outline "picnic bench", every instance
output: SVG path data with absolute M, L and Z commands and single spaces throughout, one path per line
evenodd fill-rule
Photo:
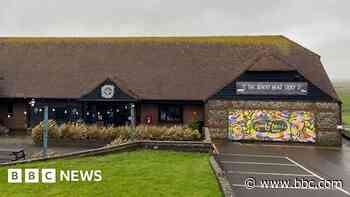
M 24 148 L 20 146 L 8 146 L 4 147 L 0 146 L 0 162 L 16 161 L 21 159 L 25 159 L 25 155 Z

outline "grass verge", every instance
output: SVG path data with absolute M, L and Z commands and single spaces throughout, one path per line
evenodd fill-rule
M 170 196 L 213 197 L 221 195 L 219 188 L 214 175 L 209 165 L 209 155 L 200 153 L 187 153 L 167 151 L 156 151 L 144 150 L 142 151 L 127 152 L 123 153 L 73 159 L 66 159 L 43 162 L 32 163 L 0 168 L 0 196 L 23 197 L 36 196 L 120 196 L 135 197 L 146 196 Z M 59 182 L 48 184 L 11 184 L 7 183 L 7 168 L 54 168 L 58 170 L 102 170 L 103 181 L 99 182 Z

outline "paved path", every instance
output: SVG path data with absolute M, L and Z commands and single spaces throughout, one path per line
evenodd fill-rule
M 40 152 L 42 151 L 42 147 L 40 146 L 35 145 L 31 137 L 31 136 L 21 133 L 19 134 L 13 135 L 8 136 L 0 135 L 0 141 L 1 147 L 6 147 L 19 146 L 23 147 L 26 154 L 26 158 L 30 158 L 32 155 L 36 155 Z M 74 152 L 89 149 L 86 147 L 81 147 L 77 146 L 73 147 L 61 146 L 51 146 L 49 141 L 49 152 L 53 152 L 59 154 Z
M 224 141 L 215 143 L 219 151 L 219 153 L 216 158 L 220 165 L 225 171 L 237 197 L 253 196 L 282 196 L 286 197 L 293 196 L 309 197 L 316 196 L 350 196 L 350 149 L 345 142 L 343 149 L 337 148 L 316 148 L 312 146 L 299 146 L 287 145 L 265 144 L 244 144 Z M 328 180 L 342 180 L 343 188 L 337 187 L 332 190 L 321 190 L 297 188 L 293 188 L 265 189 L 266 185 L 260 185 L 261 181 L 266 180 L 272 180 L 277 181 L 282 180 L 285 182 L 280 182 L 279 187 L 285 187 L 285 183 L 289 182 L 288 186 L 294 186 L 295 183 L 298 184 L 303 180 L 313 181 L 317 183 L 324 179 Z M 252 189 L 248 189 L 246 183 L 250 184 L 254 182 L 256 187 Z

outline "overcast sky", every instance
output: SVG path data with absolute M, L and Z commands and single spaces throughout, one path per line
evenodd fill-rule
M 277 34 L 285 35 L 306 47 L 313 50 L 322 56 L 322 61 L 332 79 L 350 79 L 350 0 L 295 0 L 291 1 L 279 0 L 262 1 L 258 0 L 244 0 L 240 1 L 232 0 L 171 0 L 126 0 L 122 1 L 116 0 L 32 0 L 28 1 L 20 0 L 0 0 L 0 36 L 117 36 L 158 35 L 171 36 L 178 35 L 182 36 L 189 35 L 254 35 Z

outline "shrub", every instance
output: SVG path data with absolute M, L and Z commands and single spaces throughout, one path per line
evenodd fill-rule
M 174 126 L 170 127 L 160 126 L 149 126 L 141 125 L 136 127 L 135 134 L 135 138 L 139 140 L 169 140 L 173 141 L 186 140 L 196 140 L 200 139 L 201 136 L 198 130 L 193 130 L 189 128 L 181 126 Z
M 30 159 L 38 159 L 43 157 L 44 155 L 43 156 L 43 151 L 41 151 L 33 153 L 30 157 Z M 52 151 L 54 150 L 48 149 L 47 153 L 46 154 L 47 157 L 52 157 L 61 155 L 59 153 Z
M 39 124 L 35 126 L 32 130 L 32 137 L 35 143 L 41 143 L 43 139 L 42 140 L 44 127 L 44 122 L 40 122 Z M 49 120 L 48 123 L 48 137 L 51 138 L 59 138 L 60 136 L 60 132 L 58 128 L 57 123 L 53 120 Z
M 144 139 L 145 140 L 153 140 L 157 139 L 161 140 L 163 136 L 166 131 L 166 127 L 160 126 L 150 126 L 140 125 L 135 128 L 135 138 L 140 140 Z
M 111 143 L 107 144 L 106 147 L 117 145 L 119 145 L 127 142 L 128 140 L 118 137 L 119 138 L 114 139 Z
M 191 128 L 193 130 L 197 130 L 201 133 L 202 133 L 203 125 L 204 127 L 204 123 L 203 121 L 195 120 L 197 121 L 193 121 L 188 125 L 190 129 Z
M 99 140 L 111 142 L 115 140 L 114 144 L 127 141 L 134 140 L 169 140 L 173 141 L 186 140 L 199 140 L 201 136 L 198 129 L 192 129 L 188 127 L 180 126 L 164 127 L 166 126 L 152 126 L 140 125 L 133 129 L 129 126 L 109 127 L 100 127 L 96 125 L 88 125 L 80 123 L 65 123 L 59 127 L 55 121 L 51 120 L 49 122 L 49 138 L 60 139 L 85 140 Z M 43 127 L 43 122 L 42 122 L 32 129 L 32 137 L 35 143 L 39 145 L 42 141 Z

